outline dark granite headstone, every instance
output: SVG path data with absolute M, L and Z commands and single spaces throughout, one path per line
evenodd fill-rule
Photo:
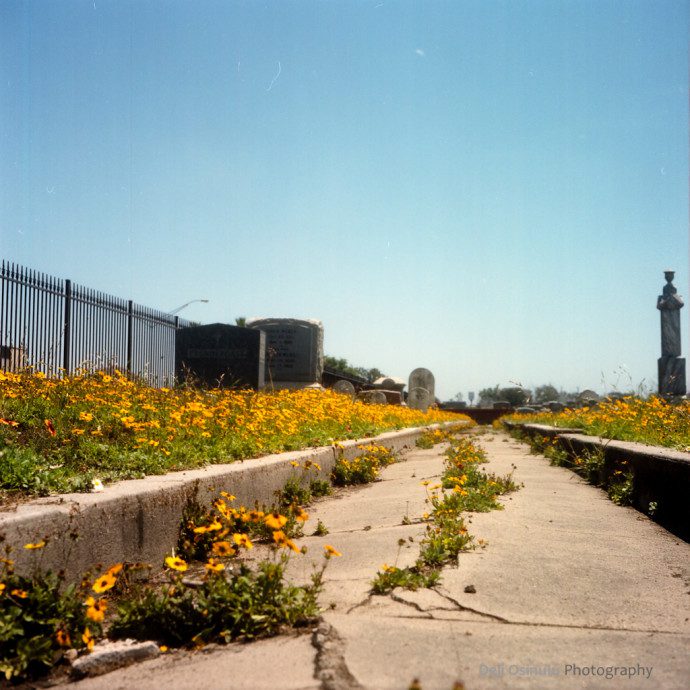
M 235 387 L 250 387 L 257 390 L 264 387 L 265 377 L 265 337 L 263 332 L 247 328 L 218 323 L 210 325 L 198 326 L 179 329 L 176 333 L 176 374 L 179 379 L 191 378 L 210 386 Z
M 267 383 L 278 384 L 298 384 L 309 385 L 315 383 L 320 383 L 323 371 L 323 327 L 320 321 L 280 318 L 262 318 L 247 321 L 248 328 L 264 331 L 266 335 L 266 351 Z

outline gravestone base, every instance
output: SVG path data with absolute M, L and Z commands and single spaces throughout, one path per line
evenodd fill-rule
M 376 390 L 364 390 L 357 393 L 357 400 L 369 404 L 380 404 L 384 405 L 388 403 L 385 395 L 382 391 Z
M 424 412 L 426 412 L 432 403 L 432 398 L 430 393 L 427 389 L 420 387 L 413 387 L 408 391 L 407 403 L 408 407 Z
M 402 392 L 395 390 L 379 389 L 385 396 L 388 404 L 393 405 L 401 405 L 403 401 L 403 397 Z
M 686 384 L 685 359 L 677 357 L 662 357 L 658 359 L 658 370 L 659 394 L 666 396 L 682 396 L 686 394 Z
M 276 381 L 271 384 L 268 380 L 265 384 L 264 390 L 294 390 L 307 389 L 326 390 L 320 383 L 316 382 L 283 381 Z

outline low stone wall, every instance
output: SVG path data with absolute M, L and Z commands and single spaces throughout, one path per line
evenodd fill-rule
M 510 409 L 481 408 L 477 407 L 468 407 L 460 409 L 450 409 L 442 405 L 441 408 L 444 412 L 451 412 L 468 416 L 477 424 L 484 425 L 491 425 L 496 420 L 507 415 L 514 414 L 514 410 Z
M 626 461 L 633 474 L 632 506 L 653 518 L 656 522 L 686 541 L 690 541 L 690 453 L 661 447 L 589 436 L 576 429 L 566 429 L 538 424 L 520 423 L 507 421 L 503 424 L 510 430 L 518 430 L 531 437 L 541 436 L 557 440 L 559 447 L 565 450 L 572 458 L 596 451 L 603 453 L 603 464 L 598 479 L 599 484 L 606 485 L 622 461 Z M 650 512 L 650 504 L 655 505 L 655 509 Z
M 270 505 L 290 478 L 295 477 L 306 486 L 312 479 L 328 479 L 339 453 L 338 447 L 329 446 L 279 454 L 248 460 L 120 482 L 105 487 L 103 493 L 69 494 L 32 500 L 0 515 L 0 538 L 5 537 L 2 546 L 11 545 L 16 571 L 26 573 L 37 567 L 43 570 L 64 570 L 69 581 L 80 578 L 85 571 L 99 563 L 106 567 L 122 561 L 158 564 L 177 544 L 181 515 L 190 500 L 209 505 L 224 490 L 236 496 L 235 504 L 253 507 L 255 503 Z M 341 442 L 339 447 L 345 457 L 351 459 L 363 453 L 359 447 L 371 443 L 384 445 L 396 451 L 403 451 L 414 446 L 416 439 L 427 430 L 457 426 L 459 421 L 386 433 L 372 438 Z M 48 545 L 37 551 L 24 550 L 23 545 L 46 540 Z M 320 470 L 304 470 L 303 465 L 309 460 L 320 465 Z

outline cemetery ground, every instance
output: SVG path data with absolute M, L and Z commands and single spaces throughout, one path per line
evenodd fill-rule
M 18 373 L 0 372 L 0 504 L 28 495 L 90 491 L 109 482 L 239 460 L 303 448 L 328 445 L 336 441 L 373 436 L 384 431 L 460 419 L 457 415 L 433 411 L 426 413 L 398 406 L 366 405 L 330 391 L 305 390 L 270 393 L 215 388 L 205 390 L 189 386 L 155 389 L 118 372 L 101 372 L 51 379 L 30 370 Z
M 156 658 L 67 686 L 87 690 L 127 688 L 282 688 L 288 689 L 354 688 L 559 688 L 686 688 L 690 670 L 687 652 L 690 641 L 690 547 L 631 508 L 617 506 L 602 492 L 571 472 L 529 452 L 528 446 L 494 429 L 472 434 L 472 443 L 487 455 L 488 464 L 474 464 L 477 455 L 461 436 L 458 453 L 447 456 L 447 443 L 408 451 L 402 461 L 381 468 L 380 481 L 342 489 L 307 506 L 302 538 L 287 536 L 284 524 L 273 523 L 298 550 L 306 546 L 306 554 L 294 553 L 288 543 L 280 551 L 265 544 L 241 552 L 244 560 L 255 564 L 284 551 L 292 554 L 285 571 L 290 586 L 309 586 L 327 557 L 317 616 L 281 635 L 249 643 L 209 644 L 195 650 L 170 648 Z M 430 573 L 418 564 L 422 554 L 433 561 L 428 529 L 437 525 L 434 513 L 447 511 L 446 497 L 468 500 L 476 469 L 489 478 L 478 486 L 507 489 L 496 499 L 505 509 L 457 514 L 454 533 L 464 539 L 448 545 L 451 558 L 442 559 L 438 581 L 418 582 L 416 589 L 385 586 L 401 580 L 384 578 L 407 572 Z M 176 574 L 174 560 L 169 564 L 167 577 L 189 576 L 190 572 Z

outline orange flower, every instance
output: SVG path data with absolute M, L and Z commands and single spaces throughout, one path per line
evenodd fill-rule
M 47 430 L 51 436 L 55 436 L 56 435 L 56 431 L 50 419 L 44 419 L 44 424 Z
M 235 554 L 236 550 L 231 546 L 229 542 L 225 541 L 219 541 L 214 543 L 212 547 L 212 551 L 214 555 L 222 557 L 231 556 Z
M 71 640 L 68 632 L 62 629 L 58 629 L 55 634 L 56 640 L 59 646 L 66 647 L 71 647 Z
M 11 595 L 19 598 L 24 599 L 28 597 L 28 593 L 24 590 L 18 589 L 14 589 L 11 591 Z
M 296 552 L 300 552 L 300 550 L 295 544 L 295 543 L 286 536 L 283 531 L 279 530 L 273 532 L 273 539 L 277 546 L 281 548 L 289 548 Z
M 82 636 L 82 640 L 90 652 L 94 647 L 94 639 L 88 627 L 86 627 Z
M 342 556 L 342 554 L 335 549 L 335 548 L 330 545 L 324 545 L 324 549 L 326 553 L 326 557 L 329 558 L 333 556 L 338 557 Z
M 86 617 L 95 622 L 100 622 L 104 620 L 105 611 L 107 608 L 107 602 L 101 599 L 97 600 L 90 596 L 86 599 L 85 604 L 87 606 Z

